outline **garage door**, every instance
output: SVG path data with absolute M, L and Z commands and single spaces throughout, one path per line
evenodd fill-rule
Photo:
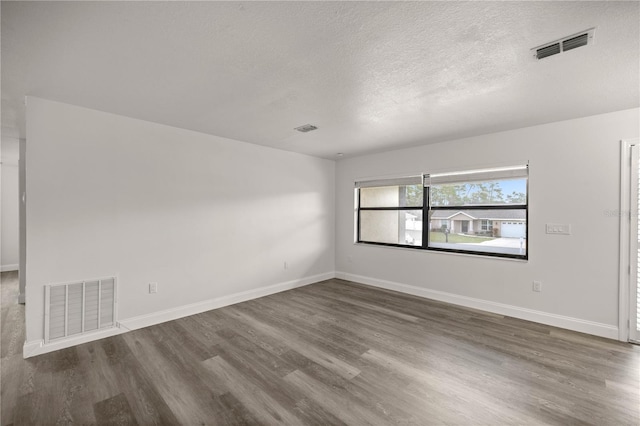
M 506 238 L 521 238 L 519 237 L 526 238 L 526 227 L 525 222 L 503 222 L 501 228 L 501 237 Z

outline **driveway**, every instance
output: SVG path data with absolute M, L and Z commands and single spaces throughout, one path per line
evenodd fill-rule
M 497 238 L 492 240 L 479 243 L 479 245 L 496 247 L 515 248 L 520 248 L 521 241 L 522 239 L 522 247 L 526 249 L 526 239 L 522 238 Z

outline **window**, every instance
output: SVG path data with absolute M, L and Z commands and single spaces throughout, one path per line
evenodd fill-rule
M 395 179 L 356 182 L 357 198 L 357 242 L 417 248 L 426 250 L 443 251 L 527 259 L 528 209 L 528 166 L 513 167 L 442 174 L 435 174 Z
M 365 242 L 406 246 L 422 246 L 423 205 L 423 188 L 420 175 L 416 177 L 382 181 L 374 181 L 361 184 L 358 194 L 359 203 L 358 216 L 358 242 Z

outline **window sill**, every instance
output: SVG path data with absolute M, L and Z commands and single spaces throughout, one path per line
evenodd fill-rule
M 511 261 L 522 263 L 528 263 L 529 259 L 525 259 L 512 257 L 496 256 L 488 255 L 481 253 L 464 253 L 451 251 L 406 247 L 400 246 L 379 244 L 362 242 L 353 242 L 353 245 L 358 246 L 374 247 L 384 249 L 393 249 L 414 252 L 430 253 L 448 255 L 452 255 L 475 258 Z

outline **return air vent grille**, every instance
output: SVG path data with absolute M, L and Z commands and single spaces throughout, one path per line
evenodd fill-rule
M 590 45 L 593 41 L 595 32 L 595 28 L 591 28 L 591 29 L 545 44 L 532 49 L 533 55 L 538 60 L 580 47 Z
M 66 284 L 45 285 L 45 343 L 56 340 L 115 327 L 116 323 L 116 280 L 114 276 L 109 278 L 98 279 Z

